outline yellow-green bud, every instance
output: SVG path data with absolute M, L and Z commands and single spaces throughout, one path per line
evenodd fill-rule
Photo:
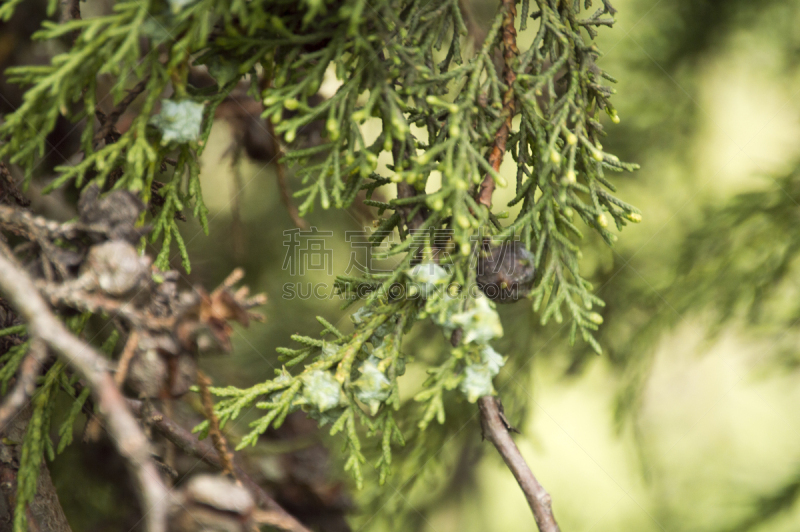
M 285 100 L 284 100 L 283 104 L 286 109 L 291 110 L 296 110 L 299 106 L 299 102 L 297 99 L 293 98 L 289 98 Z
M 595 218 L 597 222 L 600 227 L 605 228 L 608 226 L 608 222 L 604 214 L 601 214 Z
M 566 142 L 570 145 L 575 145 L 577 142 L 577 137 L 574 133 L 570 132 L 569 131 L 566 135 Z
M 436 198 L 433 202 L 429 202 L 429 205 L 433 211 L 440 211 L 444 206 L 444 201 L 440 198 Z
M 599 313 L 593 312 L 588 315 L 589 322 L 590 321 L 598 325 L 602 324 L 604 320 L 602 316 Z
M 575 170 L 568 170 L 565 175 L 565 179 L 567 183 L 572 184 L 576 183 L 576 175 L 574 171 Z
M 560 164 L 561 160 L 561 156 L 559 152 L 553 149 L 550 154 L 550 158 L 553 164 L 558 165 Z
M 626 215 L 627 218 L 631 221 L 635 223 L 638 223 L 642 221 L 642 215 L 638 213 L 635 213 L 631 212 Z

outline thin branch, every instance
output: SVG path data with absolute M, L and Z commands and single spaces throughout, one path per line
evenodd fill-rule
M 148 76 L 142 80 L 129 90 L 125 97 L 116 105 L 108 115 L 104 115 L 98 108 L 95 112 L 102 125 L 93 138 L 93 144 L 96 145 L 112 133 L 117 122 L 122 115 L 127 109 L 130 104 L 145 90 L 150 78 Z
M 201 399 L 205 415 L 209 422 L 209 434 L 219 457 L 222 467 L 223 473 L 235 476 L 232 460 L 232 454 L 228 451 L 227 443 L 221 432 L 218 419 L 214 412 L 214 407 L 213 402 L 209 388 L 212 384 L 211 379 L 198 369 L 197 374 L 197 381 L 200 389 Z
M 132 330 L 130 333 L 117 365 L 117 369 L 114 375 L 114 380 L 117 387 L 121 389 L 126 379 L 130 363 L 138 347 L 139 335 L 138 331 Z M 96 417 L 91 417 L 87 423 L 84 432 L 84 442 L 92 442 L 100 439 L 102 426 L 100 418 Z
M 127 403 L 132 411 L 140 417 L 147 417 L 146 423 L 158 432 L 188 455 L 196 457 L 209 465 L 220 469 L 224 467 L 220 458 L 213 446 L 206 441 L 201 441 L 193 434 L 162 413 L 139 400 L 127 399 Z M 292 532 L 309 532 L 311 531 L 285 510 L 250 477 L 247 472 L 234 462 L 233 470 L 236 477 L 251 493 L 260 507 L 274 518 L 270 525 Z
M 127 376 L 129 366 L 138 346 L 139 340 L 139 332 L 133 329 L 130 333 L 125 346 L 118 362 L 117 370 L 114 376 L 115 382 L 119 388 L 122 388 Z
M 503 70 L 503 76 L 507 89 L 503 97 L 503 105 L 502 109 L 505 119 L 495 135 L 494 145 L 488 156 L 488 162 L 495 171 L 499 171 L 506 149 L 506 145 L 511 130 L 513 118 L 515 114 L 515 95 L 513 87 L 516 80 L 516 74 L 512 63 L 519 53 L 516 43 L 516 31 L 514 25 L 516 14 L 516 0 L 501 0 L 501 6 L 505 11 L 502 34 L 504 63 Z M 492 202 L 492 197 L 495 187 L 495 181 L 491 174 L 487 173 L 482 182 L 476 200 L 491 210 Z
M 15 387 L 0 407 L 0 432 L 7 435 L 7 427 L 10 422 L 28 402 L 35 392 L 36 386 L 36 380 L 40 374 L 41 368 L 48 355 L 47 348 L 39 338 L 32 338 L 29 350 L 21 364 Z
M 10 199 L 13 199 L 13 202 L 22 207 L 28 207 L 31 202 L 22 193 L 17 186 L 12 175 L 4 163 L 0 160 L 0 203 L 11 203 Z
M 295 226 L 301 229 L 307 229 L 308 226 L 305 220 L 300 216 L 297 208 L 292 201 L 292 196 L 285 173 L 285 168 L 280 160 L 283 155 L 279 140 L 272 122 L 268 119 L 267 124 L 269 130 L 269 134 L 272 140 L 274 156 L 275 158 L 274 163 L 277 177 L 277 181 L 281 195 L 281 199 L 287 211 Z
M 481 416 L 481 423 L 484 437 L 493 443 L 520 486 L 531 508 L 537 525 L 540 532 L 560 532 L 551 508 L 551 497 L 537 480 L 531 471 L 509 433 L 510 428 L 500 407 L 499 400 L 492 396 L 484 396 L 478 400 Z
M 91 388 L 100 411 L 107 421 L 107 426 L 120 454 L 125 458 L 139 485 L 139 495 L 147 531 L 152 532 L 165 532 L 169 492 L 162 480 L 151 454 L 150 445 L 137 422 L 128 409 L 124 399 L 115 384 L 108 370 L 106 359 L 91 346 L 83 342 L 67 330 L 60 320 L 54 316 L 32 280 L 13 257 L 5 245 L 0 245 L 0 289 L 17 311 L 29 324 L 29 333 L 32 338 L 39 338 L 62 359 L 85 378 Z
M 81 15 L 80 6 L 80 0 L 62 0 L 62 17 L 63 21 L 78 20 L 82 19 Z

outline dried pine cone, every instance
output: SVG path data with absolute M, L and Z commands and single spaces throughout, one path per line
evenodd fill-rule
M 499 245 L 484 244 L 479 256 L 477 266 L 477 283 L 486 296 L 490 299 L 500 303 L 511 303 L 525 297 L 533 287 L 535 270 L 534 265 L 534 257 L 521 242 L 515 241 L 513 242 L 505 242 Z

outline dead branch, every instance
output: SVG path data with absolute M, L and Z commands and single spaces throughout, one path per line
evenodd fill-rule
M 147 418 L 146 423 L 188 455 L 196 457 L 209 465 L 220 469 L 224 467 L 222 461 L 213 446 L 206 441 L 202 441 L 174 421 L 157 410 L 146 405 L 141 401 L 127 398 L 127 403 L 132 411 L 138 416 Z M 291 532 L 309 532 L 311 531 L 285 510 L 250 477 L 247 472 L 234 462 L 233 470 L 236 477 L 253 495 L 260 508 L 266 512 L 259 515 L 262 519 L 268 516 L 272 516 L 272 521 L 266 524 Z
M 117 370 L 114 376 L 115 383 L 121 389 L 126 379 L 130 362 L 134 355 L 138 346 L 139 338 L 139 334 L 137 330 L 132 330 L 129 336 L 125 346 L 118 362 Z
M 516 32 L 514 24 L 516 16 L 516 0 L 501 0 L 502 7 L 505 11 L 502 34 L 504 63 L 503 70 L 503 76 L 507 89 L 503 97 L 503 105 L 502 109 L 505 119 L 495 135 L 494 145 L 488 156 L 488 162 L 495 172 L 499 170 L 506 150 L 507 141 L 510 133 L 515 112 L 515 96 L 513 85 L 516 80 L 516 75 L 512 64 L 519 52 L 516 43 Z M 482 182 L 476 200 L 491 210 L 492 202 L 492 197 L 495 187 L 495 181 L 491 174 L 487 173 Z
M 138 490 L 147 530 L 151 532 L 165 532 L 169 491 L 163 482 L 151 454 L 149 442 L 128 409 L 124 399 L 110 375 L 105 358 L 92 347 L 79 339 L 67 330 L 60 320 L 55 317 L 37 289 L 33 281 L 17 262 L 5 245 L 0 245 L 0 289 L 17 311 L 28 323 L 30 336 L 41 340 L 71 367 L 83 376 L 92 390 L 96 402 L 119 452 L 126 460 L 131 471 L 138 483 Z
M 560 532 L 551 508 L 551 497 L 537 480 L 531 471 L 509 433 L 511 429 L 507 422 L 499 404 L 499 400 L 492 396 L 484 396 L 478 400 L 481 416 L 481 423 L 484 437 L 492 442 L 513 474 L 521 488 L 530 506 L 540 532 Z

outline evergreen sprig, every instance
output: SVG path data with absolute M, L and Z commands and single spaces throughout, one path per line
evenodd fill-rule
M 392 444 L 405 440 L 394 413 L 401 409 L 398 381 L 409 357 L 401 351 L 402 339 L 415 322 L 430 318 L 454 345 L 437 363 L 417 401 L 412 427 L 423 433 L 433 419 L 445 422 L 445 395 L 457 389 L 470 401 L 495 392 L 491 382 L 505 360 L 488 345 L 503 332 L 492 303 L 477 290 L 475 267 L 484 241 L 519 239 L 532 253 L 537 275 L 531 298 L 544 323 L 570 316 L 572 342 L 578 333 L 599 353 L 600 347 L 592 334 L 603 319 L 592 309 L 603 304 L 580 271 L 580 241 L 586 229 L 597 232 L 609 245 L 617 238 L 608 228 L 610 215 L 618 229 L 642 218 L 635 208 L 616 197 L 608 173 L 635 169 L 602 149 L 602 113 L 619 122 L 606 81 L 614 80 L 595 63 L 600 53 L 593 41 L 598 27 L 612 25 L 615 11 L 607 1 L 590 15 L 591 1 L 523 1 L 519 17 L 513 0 L 502 1 L 483 42 L 471 46 L 458 0 L 310 0 L 299 3 L 287 0 L 121 0 L 109 15 L 46 25 L 35 37 L 44 40 L 74 38 L 72 46 L 48 65 L 10 69 L 9 79 L 28 86 L 23 104 L 0 125 L 0 157 L 19 165 L 31 179 L 58 117 L 85 123 L 81 139 L 83 159 L 57 168 L 49 189 L 72 183 L 81 188 L 90 183 L 134 191 L 153 208 L 153 241 L 163 240 L 156 265 L 166 269 L 173 239 L 188 271 L 190 263 L 175 217 L 188 206 L 208 230 L 197 161 L 210 135 L 215 110 L 243 78 L 250 78 L 250 94 L 263 102 L 265 116 L 291 148 L 283 158 L 302 182 L 300 212 L 350 206 L 361 190 L 381 215 L 371 245 L 386 247 L 381 256 L 401 256 L 393 272 L 337 278 L 337 289 L 351 301 L 366 300 L 353 317 L 356 329 L 349 335 L 322 321 L 324 338 L 295 337 L 301 348 L 280 350 L 285 365 L 274 379 L 247 389 L 213 387 L 222 426 L 253 405 L 264 411 L 239 446 L 253 445 L 268 428 L 279 426 L 290 412 L 301 408 L 344 435 L 345 465 L 361 485 L 366 454 L 359 422 L 383 450 L 375 462 L 383 481 L 392 469 Z M 508 185 L 498 170 L 505 150 L 510 152 L 516 166 L 515 195 L 508 207 L 520 206 L 517 216 L 504 226 L 498 221 L 508 213 L 493 213 L 482 191 Z M 98 108 L 97 78 L 102 74 L 112 77 L 115 111 L 106 116 Z M 216 83 L 203 89 L 189 83 L 190 69 L 203 64 Z M 324 124 L 322 143 L 309 146 L 296 141 L 314 123 Z M 116 134 L 114 121 L 137 100 L 130 128 Z M 531 45 L 517 50 L 515 23 L 522 31 L 535 24 Z M 395 183 L 398 196 L 385 202 L 372 198 L 374 190 Z M 327 99 L 319 96 L 320 86 L 333 74 L 339 87 Z M 362 126 L 369 120 L 381 125 L 377 138 L 368 139 Z M 377 166 L 380 153 L 391 153 L 393 162 L 386 173 Z M 8 18 L 18 2 L 9 2 L 0 9 L 0 17 Z M 400 241 L 386 242 L 396 230 Z M 502 76 L 494 61 L 503 59 Z M 441 185 L 428 191 L 435 177 Z
M 296 40 L 294 46 L 276 47 L 270 57 L 273 85 L 264 89 L 265 114 L 290 143 L 308 123 L 325 122 L 328 143 L 288 153 L 285 159 L 307 185 L 295 194 L 303 199 L 300 214 L 308 213 L 317 201 L 323 209 L 350 206 L 359 190 L 367 190 L 367 203 L 383 215 L 370 239 L 373 247 L 385 246 L 388 235 L 397 230 L 401 240 L 389 243 L 379 257 L 403 256 L 393 272 L 337 278 L 337 289 L 351 301 L 364 297 L 364 306 L 354 315 L 355 333 L 331 342 L 295 336 L 304 348 L 279 350 L 286 365 L 274 380 L 247 390 L 218 389 L 220 419 L 231 419 L 252 403 L 270 412 L 254 422 L 242 445 L 253 444 L 269 426 L 278 426 L 291 410 L 302 408 L 345 435 L 346 466 L 362 484 L 363 447 L 354 426 L 359 419 L 369 434 L 381 434 L 380 478 L 385 480 L 391 458 L 391 435 L 374 424 L 399 407 L 394 391 L 382 399 L 359 397 L 359 382 L 373 366 L 379 369 L 374 380 L 396 391 L 398 373 L 387 370 L 406 358 L 399 349 L 403 333 L 417 320 L 431 317 L 450 338 L 457 329 L 466 336 L 435 369 L 416 399 L 422 405 L 415 422 L 423 432 L 432 420 L 444 423 L 444 394 L 457 388 L 471 400 L 494 391 L 490 382 L 504 361 L 487 343 L 500 333 L 489 332 L 496 315 L 485 297 L 474 297 L 476 260 L 482 240 L 519 238 L 533 253 L 539 281 L 532 294 L 534 309 L 542 311 L 542 322 L 563 319 L 562 308 L 572 318 L 570 338 L 573 343 L 578 333 L 598 352 L 602 349 L 592 334 L 603 320 L 593 307 L 603 305 L 579 269 L 581 223 L 612 244 L 617 236 L 608 229 L 608 215 L 619 229 L 642 218 L 636 208 L 617 198 L 606 173 L 635 169 L 602 149 L 600 113 L 620 121 L 609 99 L 613 91 L 602 82 L 614 79 L 595 64 L 600 52 L 591 41 L 598 25 L 609 25 L 613 9 L 608 5 L 582 19 L 580 3 L 561 3 L 557 9 L 542 0 L 530 17 L 539 24 L 532 45 L 511 59 L 516 81 L 510 86 L 498 75 L 493 59 L 497 51 L 509 46 L 504 40 L 508 9 L 501 5 L 484 42 L 468 57 L 461 56 L 465 26 L 458 6 L 447 1 L 431 5 L 413 1 L 401 8 L 391 2 L 352 3 L 361 17 L 341 26 L 351 3 L 325 16 L 306 14 L 301 22 L 285 14 L 277 15 Z M 485 175 L 503 187 L 506 181 L 485 158 L 505 121 L 509 92 L 517 103 L 519 126 L 510 132 L 507 145 L 517 165 L 516 195 L 509 205 L 522 204 L 518 216 L 505 227 L 476 199 Z M 313 100 L 331 61 L 341 85 L 331 97 L 316 105 Z M 398 197 L 386 201 L 372 201 L 373 190 L 390 182 L 398 183 Z M 369 119 L 379 119 L 381 128 L 376 140 L 366 142 L 361 125 Z M 394 162 L 386 176 L 377 168 L 378 154 L 390 151 Z M 374 339 L 373 323 L 398 322 L 389 335 Z M 437 279 L 421 279 L 419 266 L 438 269 Z M 427 193 L 430 177 L 440 176 L 441 187 Z M 308 17 L 316 16 L 313 32 L 305 32 Z M 528 4 L 523 6 L 523 28 L 528 19 Z M 457 294 L 447 293 L 446 285 L 455 285 Z M 398 349 L 383 353 L 386 342 Z M 294 375 L 287 369 L 306 364 Z

